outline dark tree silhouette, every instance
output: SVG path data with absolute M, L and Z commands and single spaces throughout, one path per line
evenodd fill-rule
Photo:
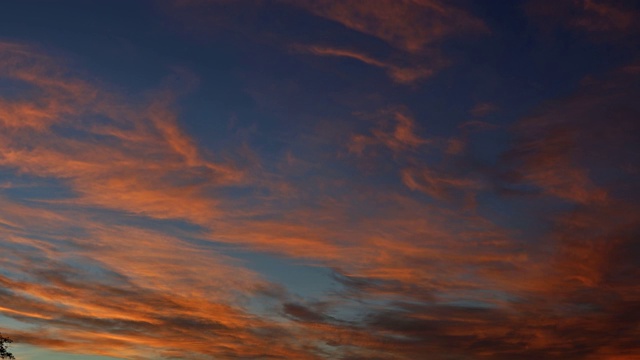
M 4 337 L 0 332 L 0 359 L 10 359 L 15 360 L 15 358 L 11 352 L 9 352 L 7 348 L 8 344 L 12 343 L 13 341 L 9 338 Z

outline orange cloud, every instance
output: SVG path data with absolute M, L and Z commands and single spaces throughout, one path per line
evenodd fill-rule
M 373 117 L 373 125 L 342 146 L 359 156 L 384 148 L 393 159 L 378 157 L 380 174 L 345 174 L 326 164 L 329 155 L 316 162 L 286 153 L 283 161 L 290 166 L 271 171 L 257 160 L 249 170 L 202 150 L 180 126 L 180 117 L 171 104 L 174 95 L 166 89 L 149 93 L 150 101 L 127 100 L 63 70 L 63 66 L 30 47 L 3 45 L 1 74 L 36 90 L 18 99 L 2 98 L 11 110 L 3 113 L 0 136 L 0 164 L 5 170 L 31 177 L 36 185 L 46 184 L 71 193 L 61 200 L 15 200 L 10 184 L 1 188 L 0 221 L 5 248 L 0 257 L 10 271 L 0 275 L 0 313 L 30 326 L 25 330 L 0 328 L 20 342 L 72 352 L 143 358 L 180 356 L 230 358 L 383 358 L 416 359 L 428 352 L 437 358 L 538 359 L 576 359 L 638 355 L 632 345 L 637 337 L 637 234 L 638 230 L 637 185 L 626 180 L 637 115 L 636 92 L 628 75 L 598 84 L 573 97 L 543 109 L 514 128 L 514 145 L 501 164 L 506 175 L 487 180 L 491 171 L 462 171 L 455 165 L 469 155 L 464 145 L 450 151 L 451 140 L 423 137 L 416 121 L 402 108 L 383 111 Z M 236 260 L 212 250 L 222 244 L 279 255 L 298 262 L 333 269 L 336 289 L 316 303 L 290 294 L 282 286 L 268 282 Z M 536 187 L 534 203 L 524 196 L 521 210 L 484 183 L 490 180 L 517 193 L 524 187 Z M 537 225 L 522 229 L 491 217 L 497 210 L 516 213 Z M 492 201 L 472 207 L 456 202 L 455 194 L 492 196 Z M 619 183 L 597 177 L 602 166 L 622 175 Z M 249 188 L 252 196 L 230 196 L 223 190 L 239 185 Z M 427 155 L 441 151 L 442 161 L 435 164 Z M 344 167 L 367 157 L 354 156 L 339 165 Z M 613 118 L 597 109 L 618 109 Z M 33 109 L 46 109 L 46 115 L 32 115 Z M 184 222 L 198 227 L 194 230 L 183 230 Z M 91 95 L 74 97 L 79 88 Z M 253 308 L 255 300 L 267 309 Z M 543 206 L 544 219 L 535 211 Z M 628 192 L 617 191 L 620 182 Z M 37 79 L 21 74 L 38 73 Z
M 635 125 L 629 119 L 635 116 L 637 109 L 631 104 L 638 75 L 631 75 L 623 70 L 610 73 L 608 79 L 592 82 L 584 85 L 577 94 L 556 104 L 548 104 L 540 114 L 526 118 L 512 128 L 518 139 L 514 146 L 505 158 L 506 162 L 514 166 L 508 175 L 514 183 L 533 184 L 545 193 L 577 203 L 586 204 L 606 203 L 611 197 L 611 187 L 605 186 L 596 180 L 603 171 L 624 172 L 631 161 L 628 146 L 634 142 Z M 611 111 L 616 113 L 611 117 Z
M 434 197 L 441 199 L 447 197 L 448 190 L 452 189 L 473 190 L 477 190 L 481 188 L 481 186 L 477 181 L 470 179 L 451 177 L 444 175 L 439 175 L 426 168 L 416 169 L 407 168 L 402 173 L 402 179 L 404 183 L 409 189 L 421 191 Z
M 419 136 L 416 132 L 416 124 L 414 119 L 401 110 L 396 111 L 385 111 L 380 114 L 385 117 L 389 116 L 393 118 L 393 122 L 387 119 L 383 119 L 376 128 L 371 130 L 371 135 L 363 135 L 359 134 L 352 137 L 352 141 L 349 145 L 349 151 L 353 153 L 360 154 L 369 146 L 382 145 L 395 152 L 400 152 L 419 148 L 421 146 L 428 144 L 430 141 Z
M 69 74 L 54 60 L 28 47 L 4 44 L 0 65 L 4 77 L 22 82 L 39 92 L 41 96 L 24 100 L 0 100 L 7 106 L 0 106 L 0 114 L 5 130 L 1 136 L 0 164 L 28 174 L 39 176 L 60 178 L 70 183 L 79 196 L 75 201 L 162 218 L 181 218 L 198 223 L 205 223 L 216 216 L 217 200 L 200 195 L 209 188 L 241 181 L 242 172 L 228 163 L 205 160 L 193 142 L 179 127 L 167 93 L 147 106 L 127 103 L 118 97 Z M 54 123 L 83 134 L 83 138 L 71 138 L 49 127 Z M 180 185 L 181 179 L 188 179 L 188 184 Z M 98 117 L 105 117 L 108 121 L 97 121 Z
M 134 227 L 119 226 L 107 215 L 98 222 L 86 211 L 98 207 L 161 219 L 182 219 L 197 224 L 208 224 L 219 215 L 218 200 L 203 194 L 214 188 L 242 181 L 242 172 L 226 162 L 216 162 L 201 153 L 194 141 L 181 130 L 171 104 L 172 95 L 165 89 L 150 105 L 133 103 L 82 79 L 33 47 L 3 43 L 0 52 L 0 77 L 23 83 L 29 91 L 16 99 L 3 97 L 0 115 L 0 163 L 3 168 L 34 177 L 34 182 L 41 185 L 52 179 L 59 180 L 73 192 L 70 197 L 60 200 L 20 203 L 1 197 L 0 224 L 6 249 L 2 260 L 21 281 L 3 276 L 2 313 L 24 323 L 45 326 L 49 331 L 19 331 L 14 338 L 20 341 L 72 352 L 134 357 L 141 357 L 173 351 L 161 340 L 171 332 L 178 337 L 174 346 L 188 353 L 252 357 L 261 356 L 254 349 L 266 348 L 266 338 L 247 329 L 260 329 L 259 318 L 245 311 L 238 305 L 247 294 L 272 291 L 272 285 L 220 254 L 169 235 Z M 305 352 L 285 344 L 273 347 L 273 353 L 300 358 L 310 358 Z M 192 332 L 196 329 L 218 329 L 207 338 Z M 83 273 L 82 266 L 96 272 L 91 275 Z M 79 268 L 68 266 L 67 262 L 84 264 Z M 82 135 L 71 136 L 61 129 Z M 244 337 L 245 346 L 235 342 Z
M 174 0 L 167 3 L 166 11 L 170 13 L 171 17 L 183 22 L 190 30 L 196 28 L 199 33 L 215 33 L 217 28 L 230 28 L 255 40 L 270 43 L 276 47 L 283 47 L 317 55 L 350 58 L 385 70 L 390 78 L 397 84 L 415 84 L 429 77 L 449 65 L 450 61 L 440 54 L 439 45 L 457 34 L 485 34 L 489 31 L 482 21 L 460 8 L 439 0 L 374 0 L 369 2 L 324 0 L 314 1 L 305 0 L 301 1 L 281 0 L 274 2 L 252 1 L 236 2 L 225 0 L 208 0 L 180 1 Z M 383 59 L 379 56 L 372 56 L 370 50 L 352 46 L 346 49 L 343 45 L 300 45 L 300 39 L 293 40 L 290 34 L 285 34 L 276 29 L 273 36 L 265 36 L 264 28 L 256 27 L 257 14 L 269 8 L 276 8 L 285 4 L 305 10 L 315 15 L 343 25 L 346 30 L 355 31 L 389 43 L 391 53 Z M 242 21 L 230 21 L 223 14 L 242 12 Z M 313 38 L 307 42 L 318 43 Z
M 486 31 L 484 24 L 479 20 L 462 10 L 443 2 L 432 0 L 378 0 L 367 2 L 349 0 L 345 1 L 324 0 L 318 1 L 305 1 L 291 1 L 292 5 L 303 7 L 317 15 L 339 23 L 350 29 L 379 38 L 400 49 L 415 53 L 422 51 L 425 47 L 442 40 L 450 35 L 462 32 Z
M 429 69 L 422 67 L 402 67 L 394 64 L 381 61 L 355 51 L 328 47 L 314 46 L 299 46 L 295 47 L 298 51 L 307 52 L 316 55 L 323 56 L 344 57 L 357 60 L 369 65 L 381 68 L 387 70 L 388 76 L 395 82 L 401 84 L 410 84 L 420 80 L 431 76 L 435 71 L 434 69 Z M 437 66 L 434 63 L 434 68 Z
M 155 355 L 164 356 L 168 353 L 195 354 L 233 358 L 258 357 L 274 336 L 282 337 L 277 346 L 269 346 L 269 354 L 304 359 L 316 359 L 295 342 L 288 343 L 288 328 L 268 322 L 242 308 L 248 297 L 277 296 L 279 288 L 263 280 L 256 274 L 240 266 L 238 262 L 201 245 L 196 245 L 168 234 L 136 227 L 118 225 L 103 217 L 98 223 L 85 214 L 67 210 L 51 211 L 32 206 L 28 208 L 5 199 L 0 214 L 0 219 L 12 219 L 12 229 L 3 228 L 3 269 L 20 280 L 1 274 L 0 313 L 23 323 L 38 326 L 32 330 L 1 329 L 20 342 L 74 353 L 145 358 Z M 172 336 L 175 340 L 167 347 L 166 336 Z

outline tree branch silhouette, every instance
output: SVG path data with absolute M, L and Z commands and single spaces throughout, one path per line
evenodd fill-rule
M 0 332 L 0 359 L 10 359 L 15 360 L 15 359 L 14 355 L 10 352 L 8 350 L 7 346 L 13 342 L 14 341 L 9 338 L 4 337 Z

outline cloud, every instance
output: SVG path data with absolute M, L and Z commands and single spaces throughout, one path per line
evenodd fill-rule
M 303 305 L 291 303 L 285 303 L 283 306 L 284 313 L 300 321 L 309 322 L 323 322 L 326 320 L 326 316 Z
M 170 13 L 170 17 L 181 20 L 183 32 L 185 27 L 198 34 L 216 34 L 216 29 L 226 28 L 242 35 L 251 42 L 267 43 L 274 47 L 322 56 L 349 58 L 385 70 L 392 82 L 408 85 L 417 83 L 432 76 L 451 63 L 441 52 L 441 43 L 458 35 L 470 35 L 485 34 L 489 31 L 482 21 L 461 8 L 436 0 L 376 0 L 371 2 L 322 0 L 318 1 L 300 1 L 282 0 L 270 2 L 256 1 L 235 2 L 223 0 L 170 1 L 166 11 Z M 281 24 L 291 24 L 292 17 L 278 16 L 276 21 L 260 19 L 260 14 L 271 11 L 275 14 L 285 14 L 292 10 L 285 7 L 294 7 L 305 16 L 313 15 L 342 25 L 341 30 L 326 22 L 321 28 L 326 30 L 319 36 L 313 31 L 292 33 L 283 31 Z M 376 51 L 361 42 L 351 43 L 347 40 L 353 32 L 370 37 L 378 44 Z
M 96 93 L 87 83 L 77 79 L 65 80 L 65 69 L 59 66 L 50 58 L 36 51 L 30 46 L 12 43 L 0 42 L 0 67 L 2 71 L 3 77 L 29 84 L 42 93 L 36 102 L 18 97 L 13 99 L 3 99 L 0 103 L 0 122 L 7 131 L 14 131 L 30 128 L 40 130 L 47 128 L 65 118 L 75 115 L 76 107 L 86 105 L 96 101 Z
M 451 35 L 466 32 L 482 32 L 487 30 L 480 20 L 460 9 L 439 1 L 425 0 L 404 0 L 400 1 L 386 0 L 378 0 L 366 3 L 358 1 L 335 1 L 331 0 L 313 1 L 291 1 L 292 5 L 303 7 L 317 15 L 339 23 L 350 29 L 378 38 L 397 48 L 413 53 L 423 51 L 426 47 L 438 42 Z
M 542 227 L 530 234 L 513 233 L 502 227 L 491 233 L 491 222 L 483 216 L 467 218 L 455 207 L 459 217 L 442 213 L 440 219 L 426 208 L 411 208 L 431 220 L 426 230 L 409 221 L 416 218 L 406 214 L 392 217 L 398 227 L 392 244 L 369 240 L 385 249 L 389 262 L 371 268 L 354 271 L 339 270 L 337 277 L 345 287 L 344 297 L 360 301 L 387 301 L 383 308 L 362 306 L 357 320 L 347 325 L 326 321 L 337 343 L 361 344 L 348 355 L 352 358 L 368 358 L 373 352 L 382 357 L 414 358 L 428 352 L 436 359 L 485 357 L 491 359 L 599 359 L 632 358 L 639 355 L 633 340 L 638 336 L 636 311 L 630 309 L 639 301 L 633 280 L 637 275 L 639 218 L 636 202 L 639 190 L 628 165 L 637 161 L 632 155 L 637 148 L 637 79 L 629 75 L 627 66 L 600 79 L 590 82 L 572 96 L 549 103 L 513 127 L 514 143 L 503 159 L 510 175 L 502 179 L 517 192 L 533 185 L 538 191 L 520 199 L 520 216 L 529 216 Z M 395 161 L 415 165 L 403 171 L 405 185 L 425 192 L 443 201 L 444 190 L 458 189 L 487 194 L 488 188 L 472 181 L 449 166 L 434 168 L 429 162 L 416 163 L 420 152 L 404 150 Z M 401 225 L 416 236 L 403 243 Z M 465 240 L 486 240 L 473 250 Z M 509 210 L 509 197 L 493 199 Z M 480 201 L 476 204 L 479 214 L 490 209 Z M 451 232 L 462 225 L 470 227 L 467 231 Z M 474 280 L 468 283 L 459 274 L 465 274 Z M 435 151 L 433 145 L 421 150 Z M 378 220 L 376 227 L 386 223 Z
M 483 117 L 496 111 L 499 109 L 495 104 L 484 102 L 479 102 L 471 109 L 470 109 L 469 113 L 475 117 Z
M 634 82 L 638 76 L 631 76 L 624 71 L 613 71 L 607 79 L 586 84 L 578 93 L 560 103 L 548 104 L 544 111 L 523 120 L 513 128 L 518 139 L 513 148 L 505 155 L 505 159 L 510 168 L 506 175 L 513 183 L 533 185 L 547 194 L 578 203 L 584 204 L 605 202 L 610 199 L 613 188 L 597 180 L 603 172 L 617 173 L 626 172 L 629 163 L 634 161 L 630 156 L 637 128 L 632 119 L 637 116 L 638 110 L 632 99 L 637 90 L 637 86 Z
M 181 357 L 204 355 L 232 358 L 260 357 L 268 347 L 271 356 L 310 358 L 304 351 L 296 351 L 294 344 L 284 345 L 286 332 L 270 324 L 264 324 L 256 317 L 246 313 L 235 306 L 201 300 L 186 294 L 179 294 L 175 291 L 159 291 L 120 282 L 112 285 L 96 284 L 95 279 L 78 282 L 79 274 L 73 274 L 74 281 L 52 268 L 40 279 L 49 283 L 45 286 L 13 282 L 8 284 L 12 288 L 11 292 L 0 295 L 7 305 L 24 313 L 31 309 L 39 313 L 49 314 L 48 318 L 26 316 L 9 313 L 22 322 L 40 327 L 33 330 L 11 331 L 16 341 L 76 353 L 88 353 L 119 357 L 151 358 L 173 352 Z M 280 339 L 277 345 L 268 345 L 275 337 Z M 269 332 L 269 336 L 262 335 L 261 332 Z M 91 306 L 84 309 L 81 305 Z
M 418 127 L 416 122 L 404 109 L 395 109 L 381 112 L 382 118 L 375 127 L 370 130 L 371 135 L 357 134 L 352 136 L 351 142 L 348 146 L 349 152 L 358 156 L 369 155 L 374 157 L 376 161 L 380 161 L 380 155 L 375 148 L 383 148 L 391 151 L 395 163 L 402 168 L 398 171 L 398 176 L 401 181 L 408 189 L 421 192 L 439 200 L 452 200 L 454 194 L 464 194 L 468 202 L 473 202 L 474 195 L 487 187 L 484 182 L 473 169 L 463 170 L 461 166 L 456 165 L 454 159 L 464 159 L 467 155 L 467 141 L 464 136 L 445 139 L 435 137 L 429 138 L 421 137 L 418 133 Z M 432 153 L 441 155 L 447 160 L 440 164 L 434 164 L 424 160 L 424 155 Z M 395 121 L 388 121 L 387 116 L 393 116 Z M 466 133 L 467 125 L 461 129 Z
M 525 8 L 527 12 L 540 26 L 547 27 L 552 24 L 556 26 L 563 26 L 573 30 L 601 38 L 605 36 L 609 38 L 636 34 L 640 28 L 633 20 L 638 16 L 638 12 L 630 2 L 605 0 L 578 0 L 565 2 L 543 1 L 529 1 Z
M 320 56 L 344 57 L 357 60 L 369 65 L 381 68 L 386 70 L 389 77 L 395 82 L 401 84 L 409 84 L 430 77 L 436 70 L 422 67 L 402 67 L 394 64 L 381 61 L 355 51 L 327 47 L 315 46 L 297 46 L 294 48 L 298 51 L 305 52 Z
M 208 188 L 235 183 L 242 179 L 242 172 L 229 163 L 205 160 L 191 139 L 179 127 L 171 105 L 172 95 L 165 89 L 148 104 L 128 103 L 118 96 L 80 79 L 55 60 L 30 47 L 4 44 L 0 63 L 3 78 L 20 82 L 39 95 L 35 97 L 15 99 L 2 98 L 4 112 L 0 114 L 5 130 L 1 136 L 0 164 L 26 174 L 63 179 L 72 186 L 78 196 L 74 201 L 138 213 L 160 218 L 176 217 L 202 224 L 216 216 L 217 200 L 200 195 Z M 73 131 L 79 136 L 68 136 Z
M 205 355 L 232 358 L 261 357 L 261 349 L 269 348 L 269 356 L 314 358 L 294 343 L 285 345 L 288 331 L 285 327 L 263 320 L 245 309 L 248 298 L 278 293 L 278 288 L 241 266 L 238 262 L 202 245 L 197 245 L 167 234 L 119 224 L 112 219 L 101 217 L 97 223 L 74 211 L 49 211 L 31 206 L 26 213 L 29 217 L 17 217 L 14 230 L 3 229 L 3 273 L 0 278 L 1 313 L 25 325 L 21 329 L 2 329 L 19 342 L 75 353 L 146 359 L 171 353 L 184 357 Z M 4 201 L 0 218 L 16 218 L 25 208 L 10 201 Z M 283 335 L 277 346 L 267 346 L 279 333 Z M 39 221 L 54 218 L 54 226 Z M 168 344 L 166 338 L 174 339 Z
M 439 175 L 425 167 L 418 169 L 407 168 L 402 173 L 402 179 L 404 183 L 409 189 L 421 191 L 435 198 L 446 198 L 450 189 L 476 190 L 481 188 L 481 184 L 476 180 L 465 178 L 450 177 L 446 175 Z
M 167 89 L 149 93 L 150 102 L 128 100 L 80 77 L 60 62 L 32 46 L 4 43 L 0 49 L 0 73 L 2 80 L 19 82 L 26 92 L 2 98 L 0 161 L 3 170 L 31 178 L 36 186 L 50 185 L 64 195 L 54 200 L 16 201 L 11 187 L 6 189 L 0 219 L 3 235 L 2 313 L 28 325 L 26 329 L 8 331 L 19 341 L 66 351 L 134 358 L 145 358 L 179 350 L 184 354 L 206 354 L 233 358 L 261 357 L 260 349 L 267 348 L 266 338 L 258 333 L 272 327 L 247 311 L 241 304 L 252 294 L 262 293 L 273 286 L 229 258 L 207 248 L 168 234 L 150 230 L 145 226 L 123 225 L 114 213 L 100 213 L 100 209 L 108 209 L 119 214 L 140 215 L 147 218 L 182 220 L 201 225 L 220 215 L 218 200 L 205 194 L 213 188 L 234 184 L 242 179 L 242 172 L 227 162 L 211 160 L 180 127 L 172 105 L 175 95 Z M 309 358 L 308 354 L 292 345 L 270 346 L 271 356 Z M 167 346 L 167 337 L 175 341 Z M 236 343 L 242 337 L 246 345 Z
M 383 146 L 396 153 L 416 149 L 431 142 L 421 137 L 417 134 L 417 125 L 414 119 L 401 109 L 397 110 L 383 111 L 379 115 L 383 118 L 378 122 L 378 126 L 372 129 L 370 135 L 358 134 L 353 136 L 351 142 L 348 147 L 351 153 L 362 154 L 369 146 Z M 389 118 L 394 119 L 389 122 Z
M 2 76 L 29 89 L 15 97 L 3 94 L 2 100 L 11 110 L 3 113 L 0 136 L 0 164 L 4 173 L 57 193 L 58 197 L 36 196 L 25 198 L 15 187 L 3 186 L 0 201 L 0 225 L 3 235 L 0 311 L 25 327 L 0 329 L 20 342 L 66 351 L 140 359 L 170 357 L 335 359 L 382 358 L 414 359 L 429 353 L 436 359 L 464 358 L 511 359 L 589 359 L 637 356 L 638 250 L 638 190 L 633 172 L 637 143 L 637 81 L 627 69 L 604 80 L 591 82 L 573 96 L 547 104 L 512 128 L 513 142 L 497 165 L 471 166 L 472 152 L 465 137 L 484 135 L 467 129 L 490 127 L 477 120 L 458 127 L 463 136 L 429 137 L 405 107 L 387 108 L 372 115 L 356 114 L 367 126 L 343 135 L 347 143 L 331 138 L 308 152 L 284 152 L 274 165 L 256 155 L 249 169 L 231 160 L 241 155 L 224 156 L 209 152 L 183 130 L 174 92 L 162 86 L 139 96 L 123 96 L 84 78 L 32 46 L 5 44 L 0 55 Z M 228 249 L 268 253 L 280 260 L 333 269 L 333 287 L 317 301 L 306 299 L 248 269 L 243 262 L 221 252 Z M 359 173 L 354 163 L 375 161 L 375 171 Z

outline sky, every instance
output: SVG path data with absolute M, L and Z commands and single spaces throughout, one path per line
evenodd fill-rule
M 109 0 L 3 0 L 0 17 L 0 333 L 14 340 L 11 349 L 18 360 L 298 359 L 303 360 L 481 360 L 543 359 L 640 360 L 640 22 L 640 3 L 633 0 Z

